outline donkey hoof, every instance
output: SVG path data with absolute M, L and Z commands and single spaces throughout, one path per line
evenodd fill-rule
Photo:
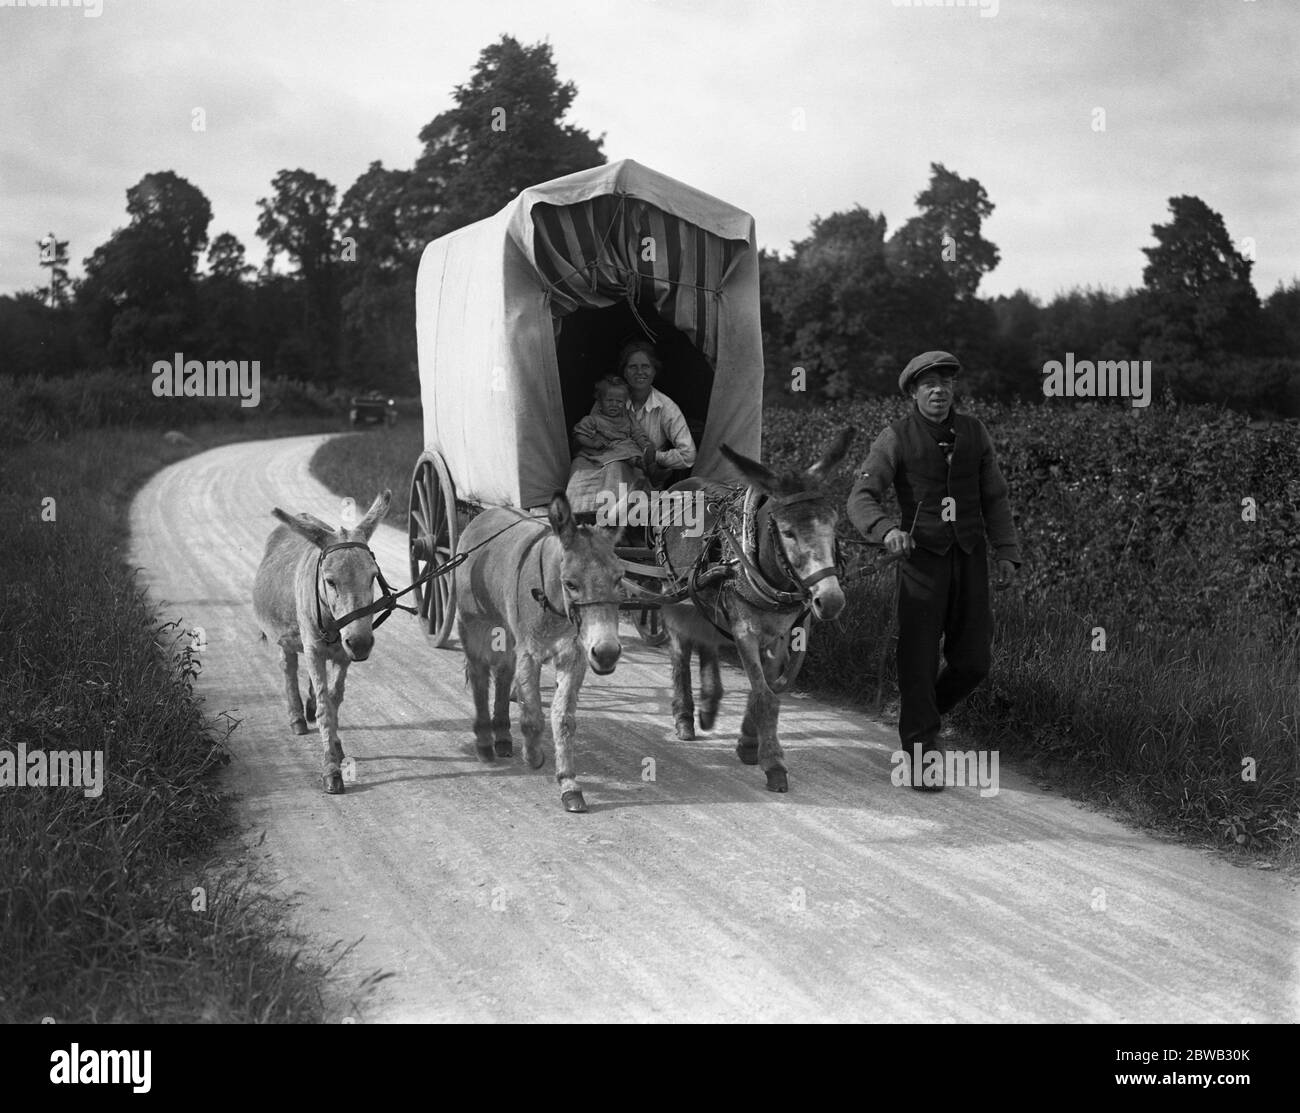
M 535 750 L 530 750 L 526 749 L 526 759 L 529 766 L 534 769 L 539 769 L 545 764 L 545 752 L 540 746 Z
M 293 734 L 298 735 L 304 735 L 308 733 L 308 729 L 306 723 L 301 719 L 296 719 L 291 722 L 291 729 Z
M 317 705 L 314 698 L 309 698 L 305 707 L 305 717 L 307 721 L 316 721 L 317 717 Z
M 567 812 L 574 813 L 583 813 L 587 812 L 587 807 L 581 790 L 570 790 L 563 793 L 561 798 L 563 806 Z
M 501 757 L 511 757 L 513 754 L 513 744 L 511 739 L 508 738 L 500 740 L 496 740 L 494 744 L 494 748 L 496 756 Z
M 742 735 L 736 746 L 735 751 L 742 763 L 749 765 L 758 765 L 758 742 L 756 738 Z
M 327 794 L 344 794 L 344 784 L 341 771 L 337 769 L 332 769 L 322 775 L 322 783 L 324 790 Z
M 496 751 L 492 743 L 476 743 L 475 746 L 476 753 L 479 760 L 486 763 L 495 763 Z
M 698 715 L 700 729 L 706 731 L 712 730 L 716 719 L 716 712 L 706 711 L 701 710 Z
M 696 737 L 692 719 L 683 717 L 676 720 L 676 736 L 678 740 L 687 741 L 695 740 Z
M 788 781 L 786 769 L 771 769 L 766 772 L 767 784 L 767 789 L 773 792 L 784 793 L 788 792 Z

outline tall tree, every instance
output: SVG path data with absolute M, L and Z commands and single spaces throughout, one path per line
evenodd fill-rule
M 215 278 L 236 281 L 242 281 L 256 269 L 245 263 L 245 247 L 232 233 L 224 232 L 213 239 L 207 255 L 210 274 Z
M 996 267 L 1000 259 L 998 248 L 982 236 L 982 223 L 993 213 L 994 205 L 977 179 L 966 179 L 937 163 L 932 163 L 930 184 L 915 198 L 919 214 L 905 222 L 890 239 L 888 249 L 889 262 L 900 275 L 921 280 L 937 290 L 949 287 L 958 299 L 973 299 L 982 277 Z
M 93 330 L 106 346 L 109 359 L 135 361 L 185 344 L 194 325 L 198 257 L 207 241 L 212 208 L 202 191 L 170 170 L 148 174 L 126 192 L 130 224 L 118 230 L 85 260 L 86 276 L 78 286 L 78 301 L 88 310 Z
M 878 392 L 897 358 L 898 285 L 884 261 L 886 218 L 859 207 L 812 221 L 810 236 L 794 245 L 780 285 L 773 293 L 774 321 L 786 322 L 789 360 L 805 368 L 807 392 L 816 399 L 848 397 Z
M 335 228 L 336 188 L 328 181 L 302 169 L 280 171 L 272 181 L 273 195 L 258 201 L 260 213 L 256 232 L 267 244 L 266 274 L 272 274 L 277 257 L 283 252 L 295 264 L 303 288 L 303 313 L 300 342 L 305 345 L 314 375 L 332 379 L 337 374 L 339 363 L 340 312 L 336 279 L 339 246 Z
M 418 133 L 424 147 L 414 167 L 409 196 L 419 215 L 418 230 L 424 242 L 493 213 L 528 186 L 605 163 L 601 138 L 593 139 L 584 129 L 562 122 L 578 92 L 573 82 L 560 82 L 549 43 L 524 46 L 511 36 L 507 35 L 483 49 L 469 81 L 454 90 L 455 106 L 437 116 Z
M 416 215 L 409 200 L 410 171 L 387 169 L 377 160 L 349 187 L 340 204 L 337 219 L 340 240 L 343 330 L 348 366 L 357 368 L 366 382 L 395 391 L 416 390 L 416 356 L 413 288 L 423 243 L 416 228 Z
M 252 334 L 252 303 L 254 292 L 245 279 L 255 272 L 255 268 L 245 262 L 245 247 L 232 233 L 224 232 L 212 239 L 207 255 L 209 274 L 200 282 L 199 297 L 201 312 L 200 339 L 206 351 L 213 357 L 228 359 L 259 358 Z
M 1157 246 L 1141 249 L 1149 261 L 1143 270 L 1148 324 L 1146 352 L 1167 360 L 1212 357 L 1226 353 L 1254 354 L 1259 345 L 1259 300 L 1250 279 L 1252 264 L 1233 244 L 1222 217 L 1197 197 L 1185 195 L 1168 199 L 1172 218 L 1168 223 L 1151 227 Z
M 1198 295 L 1217 282 L 1250 283 L 1251 262 L 1238 251 L 1228 234 L 1223 218 L 1197 197 L 1184 195 L 1170 198 L 1168 204 L 1173 217 L 1167 224 L 1151 226 L 1158 246 L 1141 249 L 1149 261 L 1143 271 L 1143 281 L 1149 291 Z

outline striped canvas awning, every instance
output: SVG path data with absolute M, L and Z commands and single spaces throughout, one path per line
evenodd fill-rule
M 541 278 L 547 283 L 552 314 L 558 319 L 580 308 L 603 308 L 625 300 L 634 311 L 648 305 L 685 334 L 713 365 L 717 360 L 721 289 L 748 246 L 747 241 L 726 239 L 666 212 L 649 202 L 623 193 L 601 195 L 565 206 L 539 202 L 531 209 L 534 231 L 533 253 Z

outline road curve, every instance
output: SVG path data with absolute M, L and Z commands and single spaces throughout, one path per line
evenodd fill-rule
M 182 461 L 157 474 L 131 506 L 132 557 L 162 614 L 207 631 L 200 688 L 211 710 L 239 717 L 227 779 L 250 829 L 244 841 L 270 886 L 320 942 L 363 940 L 337 969 L 343 999 L 373 969 L 393 972 L 358 1015 L 365 1021 L 938 1021 L 1267 1022 L 1300 1018 L 1297 966 L 1300 902 L 1295 881 L 1135 832 L 1002 770 L 996 797 L 966 787 L 931 796 L 890 785 L 894 731 L 865 716 L 804 697 L 788 698 L 781 714 L 792 788 L 788 796 L 767 793 L 760 770 L 740 765 L 732 751 L 743 700 L 744 678 L 731 669 L 717 733 L 683 744 L 671 732 L 664 649 L 648 649 L 627 626 L 624 659 L 611 677 L 588 677 L 579 708 L 578 770 L 591 812 L 574 816 L 561 811 L 550 752 L 543 772 L 529 771 L 520 757 L 491 768 L 475 760 L 460 650 L 434 650 L 411 617 L 398 612 L 378 631 L 373 657 L 351 670 L 339 731 L 360 772 L 344 796 L 327 798 L 318 787 L 319 741 L 289 732 L 276 651 L 258 639 L 249 596 L 275 505 L 337 521 L 337 501 L 308 472 L 321 436 L 228 445 Z M 391 583 L 408 583 L 404 532 L 383 525 L 372 544 Z M 354 491 L 363 507 L 376 493 Z

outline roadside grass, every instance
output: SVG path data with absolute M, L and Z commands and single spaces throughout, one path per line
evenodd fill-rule
M 954 719 L 986 744 L 1030 755 L 1035 765 L 1075 797 L 1122 808 L 1149 824 L 1194 838 L 1263 851 L 1295 863 L 1300 843 L 1300 655 L 1267 646 L 1245 623 L 1206 641 L 1155 635 L 1132 624 L 1108 626 L 1106 651 L 1096 651 L 1080 633 L 1080 615 L 1027 604 L 1013 596 L 998 612 L 996 663 L 991 682 L 974 693 Z
M 417 459 L 424 448 L 423 426 L 419 415 L 403 416 L 392 429 L 377 426 L 332 439 L 320 447 L 311 461 L 311 474 L 336 494 L 353 497 L 363 508 L 386 488 L 392 489 L 393 497 L 385 521 L 404 531 L 407 527 L 411 477 Z
M 1243 534 L 1236 511 L 1212 519 L 1188 501 L 1149 496 L 1151 530 L 1160 530 L 1140 561 L 1133 558 L 1134 527 L 1126 517 L 1119 554 L 1088 557 L 1079 534 L 1113 535 L 1115 483 L 1073 483 L 1058 497 L 1054 467 L 1103 456 L 1095 444 L 1112 445 L 1120 473 L 1141 478 L 1153 473 L 1149 458 L 1180 451 L 1177 467 L 1197 478 L 1242 437 L 1233 418 L 1202 407 L 1152 415 L 1146 428 L 1093 411 L 1052 411 L 985 406 L 977 411 L 993 432 L 1009 476 L 1027 560 L 1019 587 L 994 595 L 995 653 L 992 675 L 949 720 L 966 735 L 1041 774 L 1073 797 L 1112 808 L 1131 822 L 1294 864 L 1300 855 L 1300 653 L 1283 605 L 1268 613 L 1269 588 L 1293 573 L 1285 552 L 1288 462 L 1297 450 L 1272 439 L 1249 443 L 1235 469 L 1269 512 L 1270 531 Z M 871 574 L 869 549 L 862 568 L 849 582 L 846 608 L 835 622 L 816 626 L 798 688 L 874 710 L 878 686 L 884 704 L 896 703 L 895 634 L 891 612 L 893 571 Z M 411 470 L 424 444 L 419 420 L 388 430 L 335 439 L 322 447 L 311 464 L 314 475 L 337 493 L 368 500 L 386 485 L 395 490 L 388 521 L 405 529 Z M 861 430 L 853 459 L 862 459 L 872 436 L 900 411 L 896 399 L 850 407 L 764 412 L 765 460 L 774 467 L 806 467 L 846 421 Z M 1098 614 L 1076 613 L 1061 604 L 1061 585 L 1073 587 L 1070 604 L 1099 599 Z M 852 468 L 843 468 L 837 480 L 837 499 L 847 497 Z M 1092 627 L 1106 628 L 1106 651 L 1092 650 Z M 1237 585 L 1252 588 L 1248 607 Z M 1201 532 L 1182 537 L 1188 520 Z
M 998 749 L 1001 757 L 1041 776 L 1072 798 L 1110 808 L 1139 825 L 1294 865 L 1300 859 L 1300 654 L 1270 646 L 1245 624 L 1234 633 L 1205 640 L 1156 635 L 1108 618 L 1106 651 L 1094 651 L 1080 628 L 1092 629 L 1095 619 L 1032 603 L 1010 591 L 994 600 L 994 663 L 990 678 L 946 719 L 960 734 L 949 747 Z M 892 724 L 897 714 L 896 625 L 891 619 L 892 574 L 884 574 L 847 592 L 846 608 L 835 622 L 817 626 L 798 685 L 803 690 L 877 710 L 877 691 Z
M 199 666 L 188 639 L 172 625 L 162 625 L 124 562 L 126 505 L 133 491 L 154 471 L 202 448 L 233 440 L 338 428 L 334 421 L 281 420 L 190 426 L 196 446 L 169 446 L 157 430 L 103 429 L 35 443 L 0 453 L 0 503 L 10 528 L 0 559 L 4 588 L 0 603 L 0 697 L 7 712 L 0 724 L 0 751 L 104 751 L 103 795 L 88 798 L 76 787 L 0 787 L 0 1022 L 57 1022 L 314 1021 L 323 1017 L 322 986 L 329 959 L 304 952 L 269 901 L 257 895 L 240 874 L 218 870 L 211 860 L 221 839 L 234 831 L 230 806 L 209 775 L 228 759 L 224 743 L 234 724 L 209 717 L 192 685 Z M 53 498 L 54 521 L 41 520 L 45 498 Z

